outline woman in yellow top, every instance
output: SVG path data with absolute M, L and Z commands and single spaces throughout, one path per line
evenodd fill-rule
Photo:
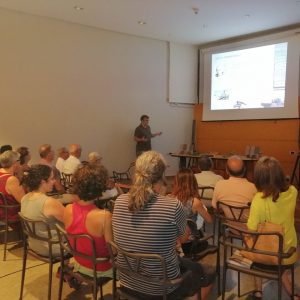
M 297 236 L 294 224 L 294 217 L 297 195 L 297 191 L 295 187 L 288 184 L 280 164 L 275 158 L 266 156 L 261 158 L 256 164 L 254 172 L 254 182 L 258 191 L 254 197 L 251 204 L 250 213 L 247 225 L 250 230 L 257 230 L 258 224 L 267 221 L 282 225 L 284 229 L 284 251 L 287 252 L 292 247 L 297 248 Z M 282 276 L 283 285 L 290 296 L 292 292 L 291 282 L 288 275 L 287 269 Z M 256 279 L 258 291 L 253 295 L 253 299 L 261 299 L 262 295 L 262 291 L 261 280 Z M 283 261 L 284 264 L 291 264 L 297 261 L 297 253 L 296 250 L 291 257 Z M 300 297 L 296 295 L 294 299 L 300 300 Z

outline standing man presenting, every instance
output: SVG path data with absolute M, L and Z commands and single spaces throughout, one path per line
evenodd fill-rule
M 158 136 L 162 134 L 162 132 L 151 133 L 151 129 L 149 125 L 149 116 L 143 114 L 140 118 L 141 124 L 135 129 L 134 138 L 137 143 L 136 146 L 136 154 L 137 158 L 143 152 L 151 150 L 151 138 Z

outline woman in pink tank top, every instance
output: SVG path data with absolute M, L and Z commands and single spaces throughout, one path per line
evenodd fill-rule
M 20 154 L 12 150 L 8 150 L 0 155 L 0 166 L 1 164 L 0 173 L 0 191 L 6 199 L 8 204 L 11 205 L 20 204 L 21 200 L 25 193 L 23 188 L 20 184 L 18 178 L 14 175 L 20 166 L 19 160 Z M 12 208 L 8 210 L 8 220 L 16 220 L 20 217 L 18 217 L 19 208 Z M 19 226 L 15 226 L 12 223 L 12 229 L 19 230 Z M 0 218 L 2 218 L 4 212 L 0 209 Z
M 102 191 L 106 190 L 106 184 L 108 176 L 106 169 L 102 166 L 88 163 L 79 166 L 72 178 L 73 191 L 78 197 L 77 201 L 67 206 L 64 216 L 64 222 L 66 230 L 69 233 L 75 234 L 82 233 L 88 234 L 94 239 L 96 247 L 96 252 L 98 257 L 109 257 L 109 253 L 106 244 L 113 239 L 111 217 L 111 213 L 105 210 L 97 208 L 94 203 L 95 200 L 102 195 Z M 93 276 L 93 272 L 91 263 L 81 257 L 74 257 L 75 261 L 75 270 L 87 275 Z M 97 275 L 112 278 L 113 276 L 111 263 L 109 261 L 97 264 Z M 82 243 L 77 243 L 77 248 L 88 255 L 92 255 L 92 248 L 83 241 Z

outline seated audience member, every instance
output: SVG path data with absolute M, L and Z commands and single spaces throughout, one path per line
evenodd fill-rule
M 102 197 L 99 199 L 105 199 L 114 198 L 120 194 L 124 193 L 123 192 L 113 180 L 108 178 L 106 185 L 106 189 L 102 192 Z M 90 152 L 88 156 L 89 161 L 91 164 L 95 164 L 99 166 L 101 165 L 102 158 L 100 154 L 97 152 Z
M 201 229 L 205 220 L 207 222 L 212 222 L 212 218 L 207 209 L 201 200 L 198 191 L 198 185 L 194 175 L 191 169 L 181 169 L 176 176 L 173 190 L 172 195 L 181 201 L 186 215 L 186 219 L 191 219 L 197 224 L 197 228 L 201 230 Z M 190 252 L 190 237 L 191 233 L 188 227 L 187 228 L 185 234 L 180 240 L 177 246 L 180 253 L 181 252 L 180 245 L 181 244 L 184 253 Z M 200 243 L 196 246 L 198 251 L 204 250 L 207 246 L 207 242 L 203 243 Z M 202 230 L 200 233 L 203 236 Z
M 2 145 L 0 148 L 0 154 L 1 154 L 8 150 L 12 150 L 12 146 L 10 145 Z M 1 164 L 0 162 L 0 166 L 1 168 Z
M 0 154 L 4 153 L 4 152 L 9 150 L 13 150 L 11 145 L 2 145 L 0 148 Z
M 212 222 L 212 217 L 207 211 L 206 207 L 202 202 L 199 195 L 198 190 L 198 185 L 194 175 L 191 169 L 183 169 L 178 172 L 176 176 L 173 190 L 172 195 L 182 202 L 186 215 L 186 218 L 191 219 L 196 222 L 199 214 L 202 219 L 202 226 L 203 224 L 203 219 L 207 222 Z
M 226 171 L 229 175 L 229 179 L 225 180 L 221 180 L 216 183 L 213 195 L 212 205 L 215 209 L 217 206 L 217 202 L 220 201 L 230 205 L 240 206 L 244 206 L 249 205 L 257 191 L 255 185 L 244 178 L 246 170 L 243 160 L 239 156 L 235 155 L 228 158 L 226 167 Z M 224 211 L 226 216 L 231 217 L 231 213 Z M 245 214 L 244 218 L 249 218 Z
M 81 155 L 82 150 L 80 145 L 78 144 L 71 144 L 69 147 L 69 154 L 70 154 L 68 158 L 65 162 L 64 164 L 63 173 L 68 174 L 73 174 L 81 163 L 81 162 L 79 159 Z
M 199 187 L 207 186 L 211 187 L 215 187 L 215 186 L 218 181 L 223 179 L 223 177 L 217 174 L 212 171 L 213 167 L 213 163 L 212 159 L 208 156 L 202 156 L 199 160 L 199 166 L 201 170 L 201 173 L 194 174 L 197 181 Z M 213 194 L 213 190 L 205 190 L 203 196 L 206 198 L 212 198 Z M 206 201 L 205 204 L 211 206 L 211 201 Z
M 258 191 L 252 201 L 247 225 L 250 230 L 257 230 L 259 223 L 263 223 L 267 220 L 273 223 L 283 225 L 284 229 L 284 248 L 286 252 L 292 247 L 297 248 L 297 236 L 294 223 L 294 216 L 297 197 L 297 191 L 295 187 L 287 183 L 284 173 L 280 164 L 274 157 L 262 157 L 256 164 L 254 171 L 254 179 L 255 185 Z M 292 294 L 292 288 L 287 269 L 282 276 L 282 282 L 289 296 Z M 256 280 L 257 287 L 257 291 L 253 296 L 254 299 L 262 299 L 262 286 L 261 281 L 258 277 Z M 297 253 L 295 252 L 290 258 L 282 260 L 284 264 L 291 264 L 297 262 Z M 300 300 L 300 298 L 297 294 L 294 299 Z
M 64 217 L 64 223 L 67 232 L 73 234 L 86 233 L 92 236 L 95 242 L 97 257 L 109 257 L 109 252 L 105 244 L 113 239 L 111 219 L 111 213 L 105 210 L 97 208 L 94 204 L 94 202 L 98 197 L 102 195 L 102 191 L 106 189 L 106 183 L 108 176 L 106 169 L 103 166 L 87 163 L 80 166 L 73 175 L 72 179 L 73 185 L 72 190 L 78 197 L 77 201 L 67 206 Z M 75 270 L 87 275 L 93 276 L 93 270 L 90 262 L 80 257 L 75 257 Z M 113 276 L 111 263 L 109 261 L 97 264 L 97 275 L 112 278 Z M 77 243 L 78 250 L 91 255 L 92 251 L 84 241 L 81 243 Z
M 123 194 L 117 198 L 114 208 L 113 217 L 113 232 L 116 243 L 122 248 L 128 251 L 160 254 L 165 258 L 167 265 L 167 275 L 169 279 L 174 279 L 181 276 L 181 267 L 192 271 L 192 275 L 182 282 L 178 288 L 168 289 L 169 299 L 173 299 L 174 294 L 182 299 L 188 296 L 193 296 L 188 299 L 198 299 L 197 295 L 201 287 L 202 299 L 206 299 L 208 292 L 211 287 L 213 276 L 204 274 L 202 266 L 186 259 L 178 258 L 176 250 L 176 242 L 179 237 L 185 233 L 186 225 L 186 216 L 181 202 L 175 198 L 164 196 L 160 194 L 163 186 L 163 175 L 166 167 L 166 163 L 162 155 L 154 151 L 148 151 L 140 155 L 136 160 L 133 184 L 128 194 Z M 155 296 L 161 292 L 157 286 L 150 283 L 138 284 L 134 278 L 120 276 L 120 280 L 121 284 L 134 291 L 140 295 L 140 299 L 148 299 L 142 294 L 144 293 Z M 144 269 L 147 274 L 154 276 L 161 276 L 161 270 L 155 266 L 151 265 L 145 261 L 144 265 Z
M 60 147 L 62 148 L 57 149 L 57 158 L 58 156 L 55 167 L 59 170 L 60 174 L 61 173 L 63 172 L 64 162 L 68 159 L 69 155 L 69 154 L 68 150 L 64 147 Z
M 42 220 L 48 223 L 51 227 L 53 236 L 56 237 L 55 223 L 61 221 L 62 223 L 65 208 L 57 199 L 47 196 L 46 193 L 51 192 L 55 183 L 54 172 L 50 166 L 43 164 L 32 165 L 31 167 L 23 178 L 23 183 L 29 192 L 22 198 L 21 205 L 21 212 L 25 217 L 36 220 Z M 41 255 L 48 256 L 49 254 L 48 244 L 44 241 L 32 240 L 29 237 L 29 244 L 32 249 Z M 44 226 L 39 226 L 37 233 L 47 238 L 48 234 Z M 60 248 L 58 244 L 54 244 L 52 250 L 53 255 L 60 255 Z
M 89 152 L 88 159 L 90 163 L 102 164 L 101 163 L 102 158 L 101 155 L 97 152 L 91 152 L 90 154 Z
M 16 150 L 20 155 L 20 166 L 17 172 L 17 176 L 19 179 L 21 181 L 23 177 L 24 173 L 28 171 L 30 167 L 29 164 L 28 164 L 31 158 L 31 156 L 28 148 L 26 147 L 20 147 Z
M 52 191 L 49 192 L 54 193 L 56 193 L 57 192 L 61 194 L 62 194 L 66 191 L 65 190 L 61 183 L 60 177 L 60 173 L 54 165 L 53 167 L 54 155 L 54 151 L 51 146 L 50 144 L 44 144 L 39 147 L 39 154 L 41 158 L 40 163 L 41 164 L 50 166 L 52 168 L 55 180 Z
M 0 169 L 0 192 L 6 197 L 7 203 L 11 205 L 20 204 L 21 200 L 25 193 L 23 188 L 20 184 L 19 179 L 13 174 L 18 170 L 19 166 L 19 160 L 20 154 L 12 150 L 8 150 L 0 155 L 0 163 L 2 167 Z M 19 219 L 18 213 L 20 209 L 16 208 L 10 208 L 8 211 L 8 219 L 13 221 Z M 12 229 L 17 230 L 21 229 L 18 225 L 14 226 L 12 223 Z M 1 217 L 2 219 L 4 213 L 3 210 L 0 210 Z

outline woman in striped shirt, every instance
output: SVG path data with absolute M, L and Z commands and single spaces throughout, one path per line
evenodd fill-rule
M 179 236 L 184 234 L 186 226 L 186 219 L 184 210 L 181 202 L 174 198 L 161 195 L 161 191 L 163 186 L 163 176 L 166 166 L 165 161 L 161 154 L 154 151 L 148 151 L 139 156 L 136 162 L 134 180 L 133 184 L 128 194 L 123 194 L 117 198 L 114 208 L 113 217 L 113 230 L 115 241 L 120 247 L 127 251 L 147 253 L 154 253 L 162 255 L 166 262 L 168 279 L 174 279 L 180 277 L 182 268 L 192 270 L 191 276 L 184 280 L 178 288 L 168 290 L 169 299 L 197 299 L 198 292 L 201 288 L 202 295 L 204 300 L 211 286 L 213 276 L 204 274 L 203 270 L 200 264 L 185 260 L 179 259 L 176 250 L 176 242 Z M 161 293 L 160 288 L 148 282 L 137 282 L 137 280 L 121 274 L 120 281 L 122 285 L 140 294 L 141 299 L 156 299 Z M 154 276 L 161 276 L 162 271 L 160 267 L 145 263 L 144 267 L 149 275 Z

